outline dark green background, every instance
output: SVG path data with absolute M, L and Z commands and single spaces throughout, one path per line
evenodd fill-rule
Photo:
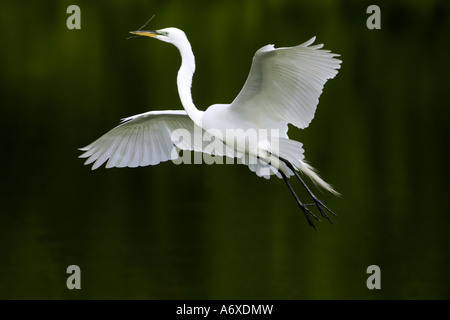
M 178 1 L 2 1 L 0 7 L 1 65 L 0 82 L 1 116 L 0 298 L 7 299 L 130 299 L 450 299 L 449 264 L 449 73 L 450 6 L 448 1 L 395 1 L 383 2 L 345 1 Z M 198 62 L 192 90 L 195 103 L 203 110 L 213 103 L 231 103 L 245 81 L 254 52 L 263 45 L 294 46 L 315 36 L 326 48 L 341 54 L 343 65 L 337 77 L 327 83 L 314 120 L 307 130 L 290 129 L 290 136 L 303 142 L 307 158 L 343 196 L 318 193 L 338 215 L 333 226 L 326 222 L 318 223 L 319 234 L 309 227 L 281 179 L 260 179 L 242 165 L 175 165 L 169 161 L 155 167 L 89 170 L 78 157 L 78 148 L 88 144 L 118 123 L 121 118 L 150 110 L 181 109 L 176 87 L 176 74 L 181 59 L 173 46 L 147 38 L 127 40 L 128 31 L 140 28 L 155 13 L 156 17 L 147 28 L 180 27 L 188 35 Z M 66 29 L 66 7 L 73 3 L 81 6 L 81 30 Z M 81 268 L 81 290 L 66 289 L 66 268 L 73 263 Z M 372 3 L 381 6 L 381 30 L 368 30 L 366 8 Z M 375 264 L 381 268 L 381 290 L 367 290 L 367 266 Z

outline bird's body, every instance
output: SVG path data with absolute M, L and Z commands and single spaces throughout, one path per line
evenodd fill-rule
M 311 46 L 315 38 L 295 47 L 275 49 L 273 45 L 264 46 L 255 53 L 250 73 L 241 91 L 231 104 L 213 104 L 205 111 L 198 110 L 194 105 L 191 94 L 192 77 L 195 71 L 195 58 L 190 44 L 184 32 L 175 28 L 167 28 L 156 31 L 137 31 L 131 33 L 152 37 L 171 43 L 177 47 L 182 58 L 181 66 L 178 72 L 177 79 L 178 92 L 185 111 L 153 111 L 123 119 L 121 124 L 81 150 L 86 152 L 79 157 L 88 158 L 85 164 L 93 163 L 94 170 L 107 161 L 106 167 L 132 167 L 154 165 L 164 161 L 177 159 L 179 153 L 174 151 L 174 145 L 180 149 L 204 152 L 208 154 L 241 158 L 257 175 L 269 178 L 272 173 L 284 179 L 306 216 L 310 225 L 314 226 L 308 216 L 317 217 L 300 201 L 287 180 L 291 175 L 296 175 L 313 198 L 314 202 L 323 216 L 329 219 L 322 209 L 330 210 L 313 195 L 295 171 L 299 170 L 309 176 L 314 183 L 333 193 L 338 194 L 331 186 L 320 178 L 304 160 L 302 143 L 288 138 L 288 122 L 301 129 L 307 127 L 313 118 L 320 94 L 326 81 L 337 74 L 341 61 L 333 57 L 337 55 L 321 49 L 322 45 Z M 174 136 L 180 129 L 192 136 L 189 141 L 175 142 Z M 216 144 L 213 149 L 205 141 Z

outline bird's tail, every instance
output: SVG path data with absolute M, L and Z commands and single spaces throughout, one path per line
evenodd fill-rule
M 326 182 L 316 173 L 315 169 L 306 162 L 304 160 L 300 162 L 302 162 L 302 166 L 298 169 L 302 172 L 308 176 L 315 185 L 324 189 L 337 196 L 340 196 L 340 193 L 335 190 L 331 185 Z
M 301 143 L 297 141 L 288 139 L 280 138 L 279 143 L 279 157 L 288 161 L 296 169 L 300 171 L 309 177 L 315 185 L 326 190 L 335 195 L 338 196 L 340 195 L 333 187 L 322 179 L 316 172 L 314 168 L 305 161 L 304 156 L 304 150 Z M 278 169 L 283 171 L 289 178 L 294 173 L 282 163 Z

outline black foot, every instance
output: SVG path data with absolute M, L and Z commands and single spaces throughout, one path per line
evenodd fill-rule
M 309 225 L 315 229 L 317 231 L 318 231 L 316 227 L 312 221 L 310 217 L 312 217 L 318 221 L 320 221 L 320 219 L 307 207 L 311 206 L 315 206 L 317 204 L 303 204 L 300 200 L 290 184 L 288 180 L 288 179 L 284 173 L 280 171 L 280 175 L 281 174 L 283 179 L 294 197 L 298 205 L 304 214 L 307 220 Z
M 299 199 L 295 192 L 288 181 L 288 179 L 283 172 L 279 171 L 287 185 L 297 202 L 299 206 L 304 213 L 308 221 L 309 225 L 313 227 L 317 232 L 317 229 L 311 220 L 309 216 L 313 217 L 320 222 L 320 219 L 311 212 L 307 207 L 316 206 L 323 217 L 328 220 L 331 224 L 335 224 L 333 222 L 327 213 L 327 210 L 331 215 L 338 216 L 334 212 L 329 209 L 322 200 L 318 199 L 312 192 L 306 184 L 301 178 L 291 163 L 284 159 L 280 158 L 288 167 L 288 168 L 292 170 L 298 179 L 306 190 L 312 199 L 314 203 L 307 204 L 303 204 Z

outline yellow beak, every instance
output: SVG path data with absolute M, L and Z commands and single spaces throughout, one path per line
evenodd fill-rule
M 152 30 L 148 31 L 142 31 L 138 30 L 140 31 L 130 31 L 131 34 L 139 35 L 140 36 L 155 37 L 159 35 L 161 35 L 156 31 Z

